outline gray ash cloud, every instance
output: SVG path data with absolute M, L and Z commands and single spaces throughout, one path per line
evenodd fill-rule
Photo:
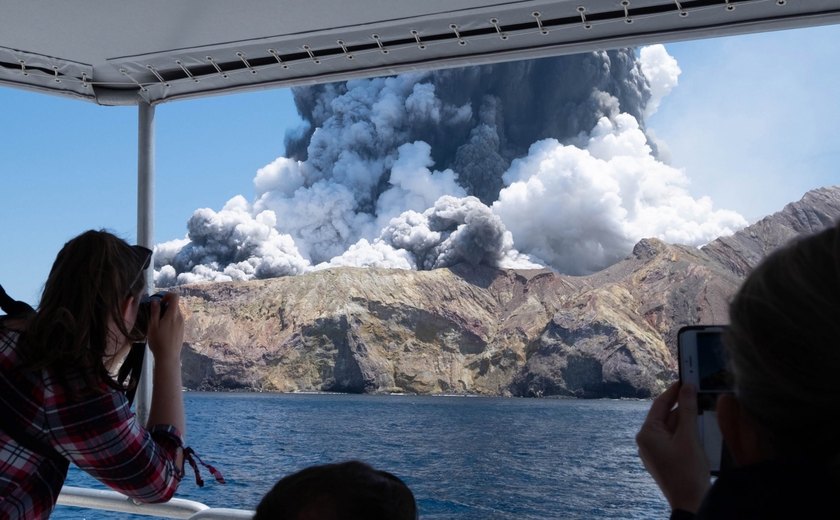
M 190 220 L 188 237 L 157 246 L 157 285 L 291 275 L 335 265 L 347 265 L 431 269 L 467 262 L 506 267 L 549 266 L 564 273 L 583 274 L 603 268 L 627 254 L 635 241 L 646 236 L 697 244 L 734 230 L 745 222 L 737 214 L 712 209 L 711 201 L 689 197 L 685 174 L 659 161 L 645 133 L 644 120 L 675 84 L 680 69 L 661 45 L 643 49 L 640 58 L 630 49 L 366 79 L 293 89 L 294 101 L 305 124 L 286 133 L 286 154 L 258 170 L 254 180 L 255 196 L 250 201 L 239 195 L 218 211 L 203 207 Z
M 387 132 L 372 134 L 373 140 L 353 149 L 362 156 L 373 158 L 385 157 L 403 142 L 422 141 L 431 145 L 431 157 L 437 168 L 458 171 L 460 184 L 472 195 L 489 205 L 496 200 L 503 185 L 502 176 L 513 160 L 526 154 L 531 144 L 547 137 L 565 141 L 591 130 L 600 118 L 624 111 L 641 121 L 652 92 L 632 48 L 567 56 L 436 71 L 418 77 L 416 85 L 425 88 L 430 97 L 424 102 L 405 103 L 405 117 L 394 119 Z M 334 122 L 341 125 L 350 124 L 367 111 L 337 110 L 330 104 L 353 90 L 353 83 L 293 88 L 296 107 L 307 124 L 303 132 L 290 134 L 286 139 L 286 153 L 289 158 L 311 162 L 323 171 L 328 171 L 332 164 L 320 162 L 318 145 L 313 148 L 313 134 Z M 386 188 L 386 183 L 376 183 L 368 200 L 376 198 L 377 192 Z

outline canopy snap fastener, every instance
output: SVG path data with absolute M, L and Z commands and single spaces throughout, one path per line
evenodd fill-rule
M 348 60 L 352 60 L 353 59 L 353 55 L 349 52 L 343 40 L 337 40 L 337 43 L 341 48 L 345 55 L 345 56 Z
M 206 60 L 213 66 L 219 75 L 226 79 L 228 78 L 228 74 L 224 72 L 211 56 L 206 56 Z
M 257 72 L 250 64 L 246 57 L 244 53 L 238 50 L 235 54 L 243 63 L 250 72 L 252 74 L 256 74 Z
M 274 49 L 268 49 L 268 51 L 284 69 L 288 69 L 290 67 L 284 62 L 283 62 L 277 51 Z
M 154 67 L 150 65 L 146 65 L 146 67 L 158 80 L 158 81 L 166 87 L 170 87 L 170 85 Z
M 458 40 L 458 44 L 463 46 L 467 43 L 462 37 L 460 33 L 456 24 L 450 24 L 450 29 L 452 29 L 455 35 Z
M 148 92 L 148 89 L 130 75 L 126 69 L 122 68 L 118 71 L 125 76 L 130 80 L 136 85 L 139 87 L 142 92 Z
M 422 42 L 419 36 L 419 32 L 415 30 L 412 29 L 410 32 L 414 37 L 417 43 L 417 46 L 419 50 L 424 50 L 426 49 L 426 45 Z
M 192 74 L 186 67 L 182 62 L 181 60 L 176 60 L 175 62 L 189 78 L 193 79 L 194 82 L 198 83 L 199 79 Z
M 373 40 L 374 39 L 378 46 L 382 54 L 388 54 L 388 50 L 383 44 L 380 35 L 376 34 L 372 34 L 371 36 Z
M 508 36 L 502 31 L 499 20 L 496 18 L 491 18 L 490 23 L 495 27 L 496 31 L 499 36 L 501 40 L 507 40 Z
M 621 0 L 621 4 L 624 10 L 624 19 L 625 23 L 629 24 L 633 23 L 633 19 L 630 17 L 629 13 L 629 9 L 630 1 L 628 0 Z
M 592 28 L 592 24 L 588 22 L 587 22 L 585 13 L 586 9 L 584 6 L 578 6 L 577 9 L 580 15 L 582 24 L 584 29 L 588 30 Z
M 316 64 L 320 64 L 321 62 L 315 55 L 310 46 L 306 44 L 305 43 L 302 47 L 307 53 L 312 61 Z
M 531 13 L 533 14 L 532 15 L 535 19 L 538 27 L 542 35 L 548 35 L 549 31 L 543 26 L 541 18 L 541 14 L 539 11 L 535 11 Z

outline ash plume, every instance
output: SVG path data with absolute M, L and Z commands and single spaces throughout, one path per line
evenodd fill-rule
M 455 197 L 447 195 L 439 198 L 432 207 L 422 213 L 407 211 L 392 219 L 373 242 L 363 239 L 353 245 L 343 254 L 317 266 L 316 269 L 338 266 L 387 267 L 428 270 L 452 266 L 462 262 L 520 268 L 538 268 L 542 266 L 514 249 L 512 235 L 506 229 L 499 216 L 475 197 Z
M 286 136 L 287 157 L 312 164 L 319 172 L 342 171 L 336 160 L 341 155 L 323 142 L 326 137 L 341 136 L 359 158 L 374 162 L 388 156 L 402 143 L 417 140 L 430 144 L 434 165 L 458 172 L 460 185 L 487 204 L 493 203 L 503 185 L 501 176 L 514 158 L 524 155 L 532 143 L 548 137 L 565 140 L 590 131 L 601 116 L 617 114 L 619 108 L 640 121 L 652 92 L 632 49 L 625 49 L 412 74 L 381 80 L 366 80 L 293 89 L 298 112 L 308 124 L 304 132 Z M 358 131 L 366 126 L 363 139 L 347 139 Z
M 155 271 L 155 284 L 160 287 L 204 281 L 225 281 L 267 278 L 304 273 L 309 264 L 299 253 L 289 235 L 282 235 L 275 229 L 276 221 L 273 212 L 263 212 L 253 215 L 250 206 L 243 196 L 235 196 L 218 212 L 205 208 L 196 210 L 188 223 L 188 239 L 166 242 L 155 247 L 155 264 L 160 267 Z
M 370 79 L 293 89 L 295 104 L 305 124 L 286 133 L 286 154 L 257 171 L 253 203 L 237 196 L 219 211 L 199 209 L 189 221 L 187 238 L 158 245 L 156 259 L 158 286 L 204 280 L 241 279 L 298 274 L 312 269 L 343 265 L 431 269 L 467 262 L 514 268 L 547 265 L 564 273 L 583 274 L 605 267 L 628 253 L 638 239 L 651 235 L 698 245 L 747 224 L 738 214 L 714 210 L 709 199 L 694 199 L 686 192 L 686 175 L 657 159 L 656 148 L 645 133 L 644 120 L 676 84 L 680 69 L 661 45 L 636 51 L 628 49 Z

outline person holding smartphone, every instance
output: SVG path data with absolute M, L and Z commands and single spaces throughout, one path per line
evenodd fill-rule
M 636 438 L 641 459 L 672 507 L 671 518 L 810 518 L 835 516 L 840 485 L 840 224 L 816 234 L 798 239 L 768 256 L 745 280 L 730 305 L 730 324 L 724 335 L 725 350 L 732 373 L 734 391 L 717 397 L 716 414 L 723 440 L 733 460 L 732 467 L 724 468 L 712 484 L 707 456 L 698 438 L 697 420 L 698 414 L 697 387 L 676 383 L 654 401 Z
M 683 326 L 678 332 L 677 337 L 680 383 L 692 385 L 697 391 L 697 429 L 700 441 L 707 456 L 711 475 L 718 476 L 720 471 L 731 465 L 731 458 L 721 435 L 717 419 L 717 402 L 721 395 L 732 392 L 732 377 L 727 365 L 723 338 L 727 326 L 713 325 Z
M 177 294 L 167 294 L 162 301 L 152 301 L 146 338 L 154 358 L 153 389 L 148 424 L 140 425 L 131 411 L 124 389 L 117 381 L 117 370 L 129 349 L 145 283 L 144 270 L 149 266 L 152 251 L 139 246 L 131 246 L 111 233 L 90 230 L 68 241 L 58 254 L 49 274 L 37 312 L 10 320 L 0 320 L 0 519 L 42 519 L 51 515 L 71 462 L 108 486 L 140 502 L 164 502 L 173 496 L 183 475 L 185 418 L 181 384 L 180 357 L 185 328 Z

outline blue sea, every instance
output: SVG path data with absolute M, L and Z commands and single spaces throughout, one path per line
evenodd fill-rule
M 182 483 L 176 496 L 218 507 L 252 509 L 279 478 L 310 465 L 354 459 L 360 459 L 403 478 L 416 495 L 422 519 L 639 519 L 668 518 L 668 506 L 638 458 L 634 438 L 650 404 L 646 401 L 531 399 L 515 398 L 299 394 L 186 393 L 187 441 L 205 461 L 222 470 L 228 484 L 220 485 L 204 470 L 205 487 L 199 488 L 189 472 Z M 142 519 L 147 517 L 59 506 L 52 519 Z M 67 484 L 76 486 L 103 487 L 73 466 Z

